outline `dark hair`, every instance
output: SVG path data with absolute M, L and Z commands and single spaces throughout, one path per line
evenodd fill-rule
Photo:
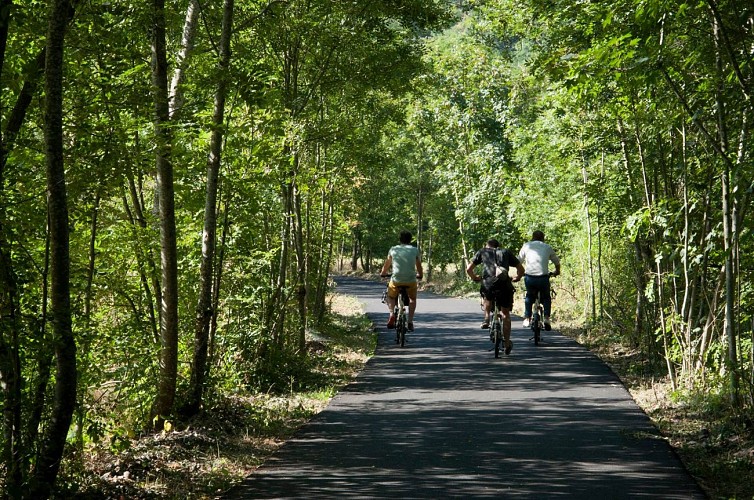
M 535 240 L 540 241 L 544 241 L 545 237 L 544 233 L 540 230 L 536 230 L 533 232 L 532 239 Z
M 487 245 L 490 247 L 495 248 L 499 248 L 500 244 L 497 239 L 492 238 L 487 241 Z
M 399 239 L 400 243 L 405 244 L 411 244 L 412 238 L 412 233 L 404 230 L 405 231 L 401 231 Z

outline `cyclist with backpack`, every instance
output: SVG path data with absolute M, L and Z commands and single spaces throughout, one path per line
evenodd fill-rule
M 551 330 L 550 316 L 551 312 L 551 306 L 549 262 L 554 263 L 555 271 L 551 275 L 556 276 L 560 274 L 560 261 L 553 248 L 545 242 L 545 234 L 539 230 L 535 230 L 532 235 L 532 240 L 524 244 L 519 253 L 518 258 L 524 263 L 525 271 L 525 282 L 526 290 L 523 326 L 529 327 L 532 314 L 532 306 L 538 295 L 544 310 L 544 327 L 547 331 Z
M 476 252 L 466 270 L 467 275 L 475 282 L 480 282 L 480 293 L 484 301 L 484 320 L 480 328 L 485 329 L 489 328 L 490 315 L 496 303 L 503 318 L 503 335 L 506 347 L 506 353 L 510 352 L 512 345 L 510 338 L 511 326 L 510 312 L 512 308 L 515 289 L 512 284 L 513 281 L 519 281 L 524 274 L 524 269 L 517 257 L 509 249 L 501 249 L 499 242 L 495 239 L 489 239 L 485 247 Z M 509 267 L 515 267 L 517 273 L 514 279 L 509 276 Z M 481 276 L 474 271 L 479 264 L 483 265 L 483 272 Z

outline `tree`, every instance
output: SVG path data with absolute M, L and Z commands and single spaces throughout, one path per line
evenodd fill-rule
M 67 0 L 57 0 L 51 3 L 47 36 L 45 71 L 45 132 L 47 175 L 48 213 L 50 224 L 51 270 L 51 311 L 56 362 L 55 393 L 50 420 L 45 437 L 36 460 L 34 476 L 30 491 L 30 498 L 47 498 L 57 476 L 76 401 L 77 382 L 76 357 L 76 345 L 71 326 L 69 237 L 67 199 L 63 153 L 63 63 L 65 34 L 70 4 Z
M 215 270 L 217 218 L 217 203 L 218 183 L 221 161 L 226 98 L 229 81 L 228 69 L 230 64 L 234 0 L 225 0 L 224 5 L 218 65 L 218 78 L 215 96 L 209 157 L 207 164 L 206 196 L 204 214 L 204 226 L 202 242 L 202 258 L 200 270 L 200 290 L 196 313 L 196 321 L 194 339 L 194 355 L 192 367 L 190 394 L 186 409 L 190 413 L 196 412 L 201 405 L 207 369 L 207 358 L 211 321 L 214 315 L 213 306 L 213 286 L 220 286 L 215 280 Z
M 161 261 L 162 283 L 162 297 L 160 316 L 160 334 L 161 346 L 158 388 L 152 411 L 156 428 L 161 429 L 165 418 L 171 414 L 176 393 L 178 354 L 178 297 L 177 252 L 173 174 L 173 167 L 171 160 L 172 135 L 170 131 L 170 120 L 167 72 L 165 0 L 152 0 L 152 86 L 154 105 L 155 148 L 157 181 L 157 199 L 159 203 Z

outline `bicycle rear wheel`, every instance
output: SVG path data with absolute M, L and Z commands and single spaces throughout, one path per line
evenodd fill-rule
M 541 329 L 541 325 L 540 316 L 538 313 L 534 313 L 531 321 L 531 325 L 534 335 L 534 342 L 537 347 L 540 343 Z
M 499 321 L 494 321 L 492 325 L 494 340 L 494 346 L 495 358 L 499 358 L 500 351 L 502 342 L 502 336 L 501 325 Z

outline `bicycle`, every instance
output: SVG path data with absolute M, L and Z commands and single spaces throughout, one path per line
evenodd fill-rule
M 495 358 L 499 358 L 500 348 L 503 341 L 503 334 L 502 323 L 499 314 L 499 310 L 497 304 L 495 304 L 494 309 L 492 313 L 493 315 L 489 326 L 490 338 L 494 344 L 494 348 Z
M 534 304 L 532 304 L 532 316 L 530 326 L 534 334 L 533 338 L 535 346 L 539 346 L 541 339 L 541 333 L 542 329 L 549 330 L 544 323 L 544 308 L 540 300 L 540 294 L 538 291 Z M 556 294 L 552 286 L 550 289 L 551 300 L 554 300 Z M 549 273 L 549 277 L 555 276 L 553 272 Z
M 398 294 L 397 301 L 392 313 L 396 316 L 395 330 L 396 328 L 396 343 L 403 347 L 405 346 L 406 336 L 408 329 L 408 321 L 406 309 L 409 303 L 408 290 L 407 286 L 397 286 Z M 382 302 L 385 303 L 387 298 L 387 289 L 383 293 Z
M 409 300 L 406 286 L 400 286 L 402 287 L 397 287 L 399 292 L 396 305 L 394 309 L 394 314 L 396 314 L 396 343 L 399 343 L 401 347 L 404 347 L 406 338 L 406 334 L 408 330 L 408 324 L 406 308 Z

